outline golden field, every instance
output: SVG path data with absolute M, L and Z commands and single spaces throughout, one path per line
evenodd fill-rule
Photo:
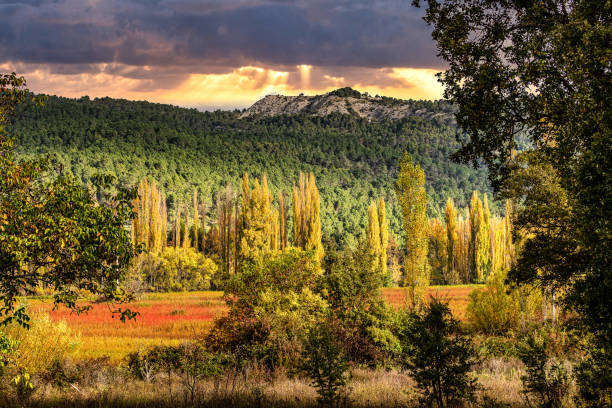
M 218 291 L 204 291 L 200 292 L 156 293 L 143 294 L 133 303 L 120 307 L 128 307 L 140 313 L 134 321 L 122 322 L 110 312 L 113 306 L 105 303 L 91 303 L 92 309 L 85 314 L 78 315 L 63 307 L 53 311 L 52 299 L 38 298 L 28 300 L 29 308 L 34 312 L 48 312 L 52 320 L 64 320 L 72 330 L 80 334 L 81 343 L 75 353 L 75 358 L 91 358 L 109 356 L 112 362 L 118 362 L 129 352 L 157 344 L 176 344 L 194 338 L 209 329 L 215 318 L 226 312 L 227 308 L 223 299 L 223 293 Z M 469 294 L 480 285 L 459 285 L 457 286 L 433 286 L 429 288 L 429 295 L 442 298 L 448 301 L 454 314 L 460 319 L 464 318 Z M 384 288 L 383 297 L 394 307 L 402 307 L 406 301 L 406 290 L 402 288 Z

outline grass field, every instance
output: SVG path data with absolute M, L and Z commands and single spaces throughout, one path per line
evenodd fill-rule
M 210 327 L 214 319 L 227 310 L 221 292 L 206 291 L 202 292 L 170 293 L 157 293 L 145 294 L 128 306 L 140 313 L 136 320 L 123 323 L 111 314 L 109 305 L 102 303 L 92 304 L 92 309 L 86 314 L 77 315 L 64 308 L 52 311 L 53 301 L 44 299 L 29 299 L 29 307 L 34 312 L 48 312 L 53 320 L 65 320 L 71 328 L 81 335 L 81 344 L 76 353 L 75 358 L 109 356 L 113 362 L 119 362 L 128 352 L 153 345 L 162 344 L 176 344 L 202 334 Z M 462 285 L 460 286 L 434 286 L 429 289 L 429 294 L 449 301 L 453 313 L 460 319 L 464 318 L 469 293 L 479 285 Z M 385 299 L 395 307 L 400 307 L 406 303 L 406 291 L 402 288 L 386 288 L 383 292 Z

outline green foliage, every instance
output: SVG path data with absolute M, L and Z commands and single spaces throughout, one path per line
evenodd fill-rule
M 338 252 L 332 248 L 328 249 L 323 265 L 325 272 L 322 281 L 322 295 L 326 298 L 334 318 L 339 322 L 338 329 L 335 334 L 338 338 L 348 356 L 353 361 L 369 365 L 383 365 L 394 357 L 400 350 L 399 341 L 393 333 L 394 313 L 382 298 L 380 289 L 382 285 L 381 274 L 371 269 L 373 255 L 363 240 L 357 248 Z
M 17 341 L 7 336 L 5 332 L 0 332 L 0 376 L 5 374 L 8 366 L 14 363 L 14 354 L 19 344 Z
M 272 370 L 281 364 L 291 365 L 295 362 L 300 350 L 300 339 L 327 313 L 328 307 L 321 295 L 314 292 L 321 275 L 320 265 L 312 251 L 305 251 L 295 248 L 290 248 L 285 251 L 274 251 L 258 261 L 245 263 L 242 272 L 232 277 L 226 285 L 226 300 L 230 307 L 229 314 L 217 320 L 208 337 L 208 342 L 213 348 L 233 352 L 242 350 Z
M 612 367 L 612 359 L 611 355 L 607 350 L 593 346 L 584 359 L 577 364 L 574 368 L 574 375 L 579 388 L 579 395 L 576 399 L 579 406 L 592 408 L 607 407 L 612 403 L 612 373 L 609 367 Z
M 0 127 L 0 297 L 2 301 L 0 312 L 5 324 L 14 320 L 27 327 L 29 319 L 25 310 L 15 306 L 17 297 L 24 294 L 31 294 L 41 285 L 46 285 L 55 292 L 55 304 L 63 304 L 77 311 L 83 311 L 76 305 L 77 291 L 83 289 L 104 295 L 110 299 L 118 300 L 121 296 L 118 285 L 134 255 L 130 238 L 124 226 L 132 218 L 131 201 L 136 191 L 121 189 L 113 195 L 108 192 L 112 176 L 97 176 L 90 181 L 96 190 L 88 190 L 79 185 L 73 177 L 63 176 L 49 182 L 44 176 L 49 164 L 43 159 L 24 160 L 15 158 L 12 140 L 7 136 L 4 128 Z M 24 79 L 14 75 L 0 75 L 0 126 L 4 125 L 18 103 L 24 101 L 27 93 Z M 128 310 L 117 310 L 123 320 L 134 315 Z
M 151 382 L 160 369 L 161 362 L 156 358 L 152 358 L 152 354 L 139 350 L 128 354 L 125 358 L 126 366 L 129 373 L 136 378 L 140 379 L 147 382 Z
M 414 311 L 406 311 L 400 326 L 400 334 L 403 350 L 401 362 L 416 382 L 418 388 L 423 392 L 422 403 L 428 406 L 449 407 L 460 405 L 464 401 L 472 401 L 477 387 L 475 378 L 471 378 L 470 372 L 477 361 L 476 354 L 471 338 L 459 333 L 459 321 L 454 318 L 447 304 L 435 298 L 431 298 L 429 303 L 424 306 L 421 313 Z
M 185 390 L 191 404 L 195 403 L 198 392 L 200 381 L 207 378 L 217 377 L 227 370 L 231 361 L 224 354 L 211 352 L 198 343 L 184 343 L 178 346 L 159 346 L 143 351 L 132 352 L 126 356 L 127 371 L 135 377 L 148 382 L 153 381 L 158 373 L 162 371 L 166 373 L 169 388 L 172 384 L 171 377 L 174 373 L 178 377 Z
M 343 396 L 344 388 L 347 382 L 348 360 L 338 339 L 335 335 L 335 331 L 332 327 L 338 325 L 338 322 L 323 321 L 309 331 L 303 342 L 303 347 L 302 358 L 300 364 L 300 370 L 310 377 L 312 384 L 317 390 L 319 396 L 318 400 L 321 405 L 328 406 L 338 406 Z
M 432 25 L 439 52 L 450 67 L 440 77 L 445 86 L 445 97 L 458 105 L 457 122 L 462 131 L 463 146 L 457 158 L 474 163 L 487 162 L 494 187 L 500 187 L 510 181 L 509 195 L 525 208 L 516 209 L 525 216 L 516 223 L 526 239 L 516 268 L 510 275 L 517 282 L 542 282 L 542 287 L 567 288 L 564 304 L 578 313 L 582 328 L 594 339 L 594 347 L 605 353 L 612 353 L 612 270 L 612 176 L 610 136 L 612 132 L 612 75 L 609 52 L 612 39 L 612 3 L 587 1 L 547 2 L 484 2 L 477 0 L 426 0 L 427 8 L 426 21 Z M 528 142 L 529 154 L 516 157 L 515 152 L 521 137 Z M 612 383 L 607 376 L 607 383 L 592 384 L 608 390 Z
M 570 374 L 565 366 L 562 362 L 550 357 L 547 353 L 547 341 L 546 337 L 537 337 L 530 334 L 519 347 L 519 357 L 526 367 L 526 374 L 521 377 L 524 388 L 523 392 L 528 405 L 533 407 L 531 397 L 537 402 L 537 406 L 543 408 L 559 408 L 567 405 L 570 399 L 568 390 L 570 386 Z
M 329 95 L 332 95 L 340 97 L 349 97 L 358 98 L 362 97 L 360 92 L 349 87 L 343 87 L 345 88 L 340 88 L 330 92 Z
M 426 188 L 431 199 L 427 209 L 430 216 L 441 215 L 440 209 L 449 195 L 459 207 L 466 207 L 472 190 L 488 191 L 485 170 L 452 163 L 447 158 L 458 146 L 455 137 L 455 129 L 424 118 L 411 117 L 391 122 L 375 122 L 337 114 L 321 117 L 307 115 L 241 119 L 236 112 L 205 112 L 152 103 L 110 99 L 71 99 L 50 97 L 45 109 L 31 108 L 21 112 L 13 127 L 19 151 L 26 156 L 50 153 L 53 167 L 89 186 L 92 174 L 104 170 L 116 175 L 120 185 L 132 186 L 146 178 L 157 180 L 167 194 L 169 214 L 173 214 L 179 204 L 190 202 L 195 186 L 200 200 L 208 205 L 207 221 L 211 219 L 212 204 L 216 199 L 216 193 L 230 183 L 236 189 L 244 172 L 260 179 L 267 172 L 271 193 L 276 197 L 279 190 L 289 193 L 300 172 L 314 172 L 320 192 L 322 235 L 336 240 L 341 248 L 358 241 L 367 222 L 366 213 L 370 198 L 385 196 L 390 233 L 401 236 L 399 209 L 392 193 L 401 152 L 408 151 L 428 175 Z M 445 112 L 448 107 L 438 102 L 414 101 L 415 107 L 436 113 Z M 293 222 L 290 215 L 289 231 Z
M 225 371 L 224 360 L 220 354 L 209 352 L 199 345 L 194 343 L 185 343 L 177 347 L 177 353 L 179 357 L 176 372 L 180 379 L 182 384 L 189 394 L 190 402 L 194 403 L 200 380 L 207 378 L 212 378 L 218 376 Z

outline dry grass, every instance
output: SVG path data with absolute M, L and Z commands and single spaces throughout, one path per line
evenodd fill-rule
M 165 376 L 161 373 L 155 382 L 148 383 L 124 376 L 116 367 L 114 375 L 98 376 L 96 383 L 71 387 L 60 390 L 47 386 L 40 387 L 26 406 L 35 407 L 171 407 L 175 408 L 192 406 L 207 407 L 290 407 L 301 408 L 317 406 L 317 395 L 307 379 L 280 374 L 271 379 L 259 371 L 252 372 L 244 378 L 229 373 L 218 381 L 201 381 L 194 405 L 190 402 L 183 390 L 178 377 L 173 379 L 170 390 Z M 411 380 L 406 374 L 396 371 L 353 369 L 346 393 L 346 406 L 362 408 L 371 407 L 418 407 L 418 395 Z M 486 395 L 507 403 L 514 407 L 523 406 L 524 402 L 520 396 L 520 370 L 514 373 L 516 362 L 492 360 L 481 367 L 477 375 Z

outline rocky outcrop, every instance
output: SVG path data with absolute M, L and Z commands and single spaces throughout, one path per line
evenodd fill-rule
M 393 120 L 401 119 L 406 117 L 415 116 L 434 121 L 440 124 L 455 125 L 454 113 L 455 109 L 447 102 L 439 101 L 434 103 L 420 101 L 406 100 L 362 94 L 349 88 L 343 88 L 326 94 L 313 96 L 306 96 L 302 94 L 298 96 L 269 95 L 258 101 L 240 115 L 241 117 L 307 114 L 319 116 L 326 116 L 333 113 L 345 114 L 359 117 L 374 121 Z

